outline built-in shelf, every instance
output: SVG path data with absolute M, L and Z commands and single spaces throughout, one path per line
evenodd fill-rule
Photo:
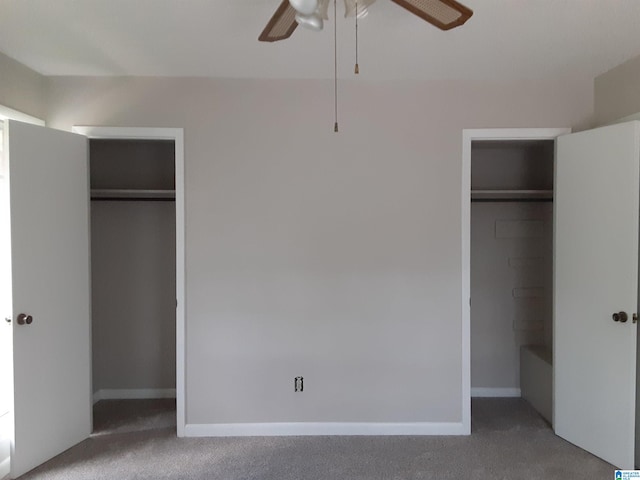
M 91 189 L 91 199 L 94 200 L 175 200 L 175 190 L 161 190 L 139 189 Z
M 471 190 L 471 200 L 482 200 L 487 201 L 494 200 L 498 201 L 517 200 L 536 200 L 540 201 L 547 200 L 553 200 L 553 190 L 479 190 Z

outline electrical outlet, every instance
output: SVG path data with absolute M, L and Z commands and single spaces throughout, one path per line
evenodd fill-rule
M 304 379 L 302 376 L 298 376 L 294 378 L 294 392 L 303 392 L 304 384 Z

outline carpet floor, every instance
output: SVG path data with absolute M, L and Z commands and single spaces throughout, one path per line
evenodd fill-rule
M 473 435 L 464 437 L 379 437 L 329 437 L 175 438 L 175 403 L 169 400 L 102 401 L 95 405 L 94 419 L 95 435 L 23 476 L 20 480 L 100 480 L 104 479 L 247 480 L 406 480 L 410 479 L 457 480 L 504 480 L 521 479 L 534 480 L 613 479 L 614 467 L 555 436 L 547 423 L 525 402 L 519 399 L 474 399 L 472 406 Z

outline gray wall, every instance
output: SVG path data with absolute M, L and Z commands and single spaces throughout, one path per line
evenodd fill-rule
M 595 119 L 597 125 L 604 125 L 611 122 L 640 112 L 640 56 L 638 56 L 595 78 Z
M 591 79 L 506 83 L 341 81 L 341 133 L 332 133 L 332 81 L 285 81 L 137 78 L 51 78 L 49 124 L 65 130 L 76 124 L 185 127 L 186 171 L 187 423 L 302 421 L 461 421 L 461 302 L 461 149 L 463 128 L 500 127 L 585 127 L 591 123 L 593 91 Z M 305 375 L 305 394 L 293 394 L 293 376 Z
M 151 202 L 93 201 L 91 205 L 93 382 L 93 390 L 111 389 L 175 388 L 175 206 L 173 202 Z
M 47 110 L 46 98 L 47 86 L 47 78 L 30 69 L 22 64 L 5 55 L 0 52 L 0 105 L 14 109 L 41 119 L 45 119 Z

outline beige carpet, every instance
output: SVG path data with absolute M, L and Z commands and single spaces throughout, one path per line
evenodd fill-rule
M 462 480 L 517 479 L 536 480 L 613 479 L 613 467 L 555 436 L 545 421 L 521 399 L 478 399 L 473 402 L 473 435 L 466 437 L 283 437 L 257 438 L 179 439 L 175 437 L 174 405 L 172 401 L 103 401 L 96 404 L 95 419 L 96 435 L 20 478 L 26 480 L 174 479 L 197 480 L 211 479 L 232 480 L 360 480 L 405 479 Z

